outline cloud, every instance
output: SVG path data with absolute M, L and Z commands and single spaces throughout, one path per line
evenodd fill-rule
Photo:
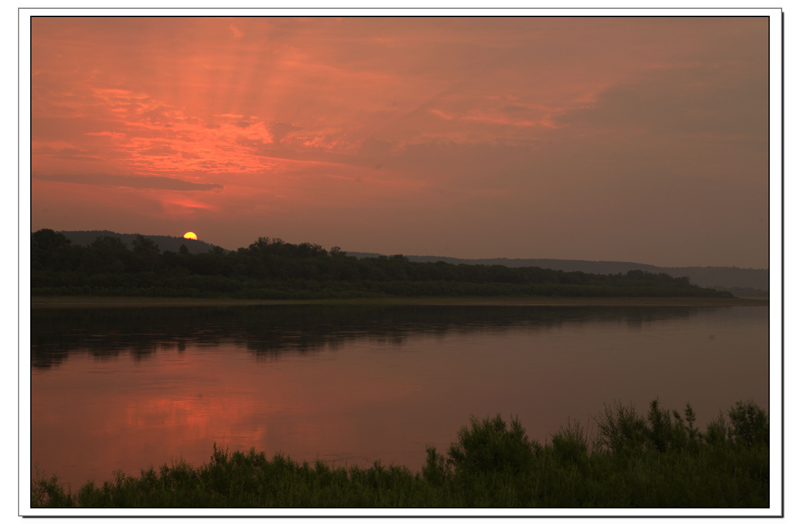
M 595 100 L 582 108 L 566 111 L 555 117 L 555 122 L 560 125 L 581 126 L 594 126 L 603 129 L 645 130 L 657 133 L 696 134 L 710 134 L 722 137 L 734 135 L 765 137 L 767 124 L 768 96 L 767 79 L 759 77 L 742 75 L 735 66 L 706 65 L 702 67 L 693 64 L 651 70 L 636 80 L 618 84 L 601 91 Z
M 232 23 L 229 27 L 233 34 L 234 38 L 239 39 L 245 34 L 235 26 Z
M 91 185 L 111 188 L 122 187 L 141 189 L 151 189 L 185 191 L 206 191 L 216 189 L 223 189 L 222 185 L 214 184 L 197 183 L 173 178 L 154 176 L 120 175 L 110 174 L 51 174 L 47 175 L 35 175 L 34 179 L 49 181 Z
M 270 133 L 271 133 L 274 140 L 278 142 L 282 141 L 286 136 L 293 132 L 302 130 L 302 128 L 294 125 L 280 122 L 274 122 L 269 128 Z
M 100 161 L 103 159 L 95 155 L 91 155 L 89 151 L 85 150 L 81 150 L 70 146 L 64 147 L 56 147 L 45 145 L 37 145 L 34 151 L 36 155 L 45 155 L 57 159 L 81 161 Z

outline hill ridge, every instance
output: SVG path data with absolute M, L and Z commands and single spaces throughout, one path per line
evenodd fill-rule
M 616 274 L 638 269 L 649 273 L 665 273 L 673 277 L 689 277 L 692 283 L 705 288 L 718 288 L 733 291 L 734 295 L 767 297 L 769 288 L 769 269 L 743 268 L 731 266 L 663 267 L 649 264 L 625 261 L 596 261 L 576 259 L 515 259 L 503 258 L 481 259 L 464 259 L 449 257 L 422 255 L 403 255 L 413 262 L 434 262 L 441 261 L 454 264 L 466 264 L 501 265 L 509 267 L 536 267 L 547 269 L 561 270 L 566 272 L 579 271 L 595 274 Z M 347 252 L 347 254 L 358 258 L 382 256 L 377 253 Z
M 526 259 L 516 258 L 464 259 L 453 257 L 426 255 L 403 255 L 411 262 L 444 262 L 454 264 L 467 264 L 500 265 L 508 267 L 536 267 L 567 272 L 580 271 L 593 274 L 609 274 L 626 273 L 631 270 L 640 270 L 651 273 L 665 273 L 673 277 L 689 277 L 691 283 L 704 288 L 712 288 L 730 291 L 736 296 L 749 297 L 767 297 L 769 292 L 769 269 L 741 268 L 732 266 L 680 267 L 662 267 L 649 264 L 626 261 L 596 261 L 577 259 Z M 190 253 L 205 253 L 218 246 L 199 240 L 190 240 L 179 237 L 164 235 L 141 235 L 152 240 L 158 245 L 160 251 L 178 252 L 184 244 Z M 89 231 L 56 231 L 67 237 L 73 244 L 88 245 L 101 236 L 119 237 L 129 248 L 138 233 L 118 233 L 107 230 L 91 230 Z M 378 253 L 356 252 L 346 251 L 346 255 L 358 258 L 370 258 L 388 255 Z M 231 251 L 223 248 L 227 252 Z
M 184 244 L 190 253 L 204 253 L 209 251 L 215 247 L 214 245 L 201 240 L 192 240 L 174 236 L 166 235 L 150 235 L 142 234 L 141 236 L 152 240 L 158 245 L 160 252 L 169 251 L 177 253 Z M 107 230 L 87 230 L 85 231 L 56 231 L 57 233 L 62 234 L 71 241 L 72 244 L 88 246 L 98 238 L 104 236 L 119 238 L 130 249 L 134 240 L 139 233 L 119 233 Z

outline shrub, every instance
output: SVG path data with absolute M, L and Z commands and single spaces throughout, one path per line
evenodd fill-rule
M 595 420 L 598 426 L 599 433 L 598 440 L 601 446 L 615 454 L 619 455 L 639 452 L 643 447 L 647 439 L 647 426 L 645 420 L 639 416 L 632 405 L 626 406 L 616 402 L 613 406 L 606 405 L 603 413 Z
M 751 401 L 745 403 L 739 402 L 729 410 L 729 416 L 731 423 L 729 435 L 734 442 L 752 446 L 757 443 L 769 443 L 769 427 L 768 418 L 766 412 L 757 405 Z
M 562 427 L 556 434 L 552 436 L 552 443 L 553 453 L 557 460 L 564 464 L 572 463 L 581 464 L 587 460 L 589 450 L 586 436 L 583 428 L 578 422 L 574 423 L 568 421 L 567 427 Z
M 441 486 L 447 480 L 450 472 L 445 459 L 442 455 L 438 454 L 435 447 L 429 446 L 426 450 L 427 453 L 426 462 L 422 469 L 422 475 L 425 480 L 432 485 L 437 486 Z
M 708 423 L 706 428 L 706 432 L 703 438 L 708 445 L 715 446 L 720 446 L 725 444 L 728 438 L 729 429 L 722 413 L 720 412 L 717 418 Z
M 458 442 L 451 444 L 448 454 L 447 464 L 453 466 L 455 474 L 491 473 L 496 472 L 519 472 L 530 468 L 533 461 L 533 452 L 524 429 L 516 418 L 512 418 L 510 428 L 507 428 L 505 421 L 498 415 L 494 418 L 489 418 L 481 421 L 471 417 L 471 426 L 460 429 Z
M 661 453 L 665 452 L 672 443 L 673 430 L 669 411 L 660 408 L 659 400 L 656 398 L 651 402 L 647 420 L 649 425 L 646 432 L 648 443 L 657 451 Z

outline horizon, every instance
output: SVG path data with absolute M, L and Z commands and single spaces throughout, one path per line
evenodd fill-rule
M 353 253 L 369 255 L 391 256 L 399 254 L 408 257 L 438 257 L 450 259 L 467 260 L 533 260 L 587 262 L 606 262 L 638 264 L 663 268 L 727 268 L 750 269 L 769 270 L 769 268 L 749 268 L 727 265 L 707 265 L 703 266 L 693 265 L 667 265 L 637 262 L 638 261 L 622 260 L 568 259 L 553 257 L 510 257 L 506 256 L 480 257 L 473 258 L 456 256 L 424 254 L 364 251 L 360 250 L 348 250 L 342 249 L 342 252 L 349 254 Z M 106 229 L 92 230 L 53 230 L 59 233 L 82 232 L 109 232 L 128 235 L 141 235 L 145 237 L 159 237 L 184 239 L 183 235 L 151 234 L 132 232 L 122 233 Z M 235 252 L 241 248 L 246 248 L 255 241 L 232 249 L 217 245 L 198 236 L 196 240 L 190 239 L 195 242 L 221 247 L 227 252 Z M 291 242 L 284 240 L 288 244 L 299 244 L 302 242 Z M 317 244 L 316 242 L 307 241 L 311 244 Z
M 234 251 L 264 236 L 370 253 L 437 256 L 467 259 L 556 257 L 560 260 L 632 262 L 667 267 L 729 267 L 767 269 L 769 265 L 768 17 L 455 17 L 437 18 L 375 17 L 194 17 L 143 17 L 33 17 L 31 23 L 31 229 L 106 226 L 112 232 L 169 236 L 194 230 L 199 239 Z

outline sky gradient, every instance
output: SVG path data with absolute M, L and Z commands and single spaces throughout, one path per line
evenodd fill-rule
M 635 261 L 663 266 L 715 266 L 768 267 L 768 19 L 715 17 L 427 18 L 275 18 L 33 17 L 31 31 L 32 229 L 97 230 L 179 236 L 194 230 L 199 239 L 231 249 L 248 245 L 261 235 L 355 251 L 482 258 L 544 258 Z

